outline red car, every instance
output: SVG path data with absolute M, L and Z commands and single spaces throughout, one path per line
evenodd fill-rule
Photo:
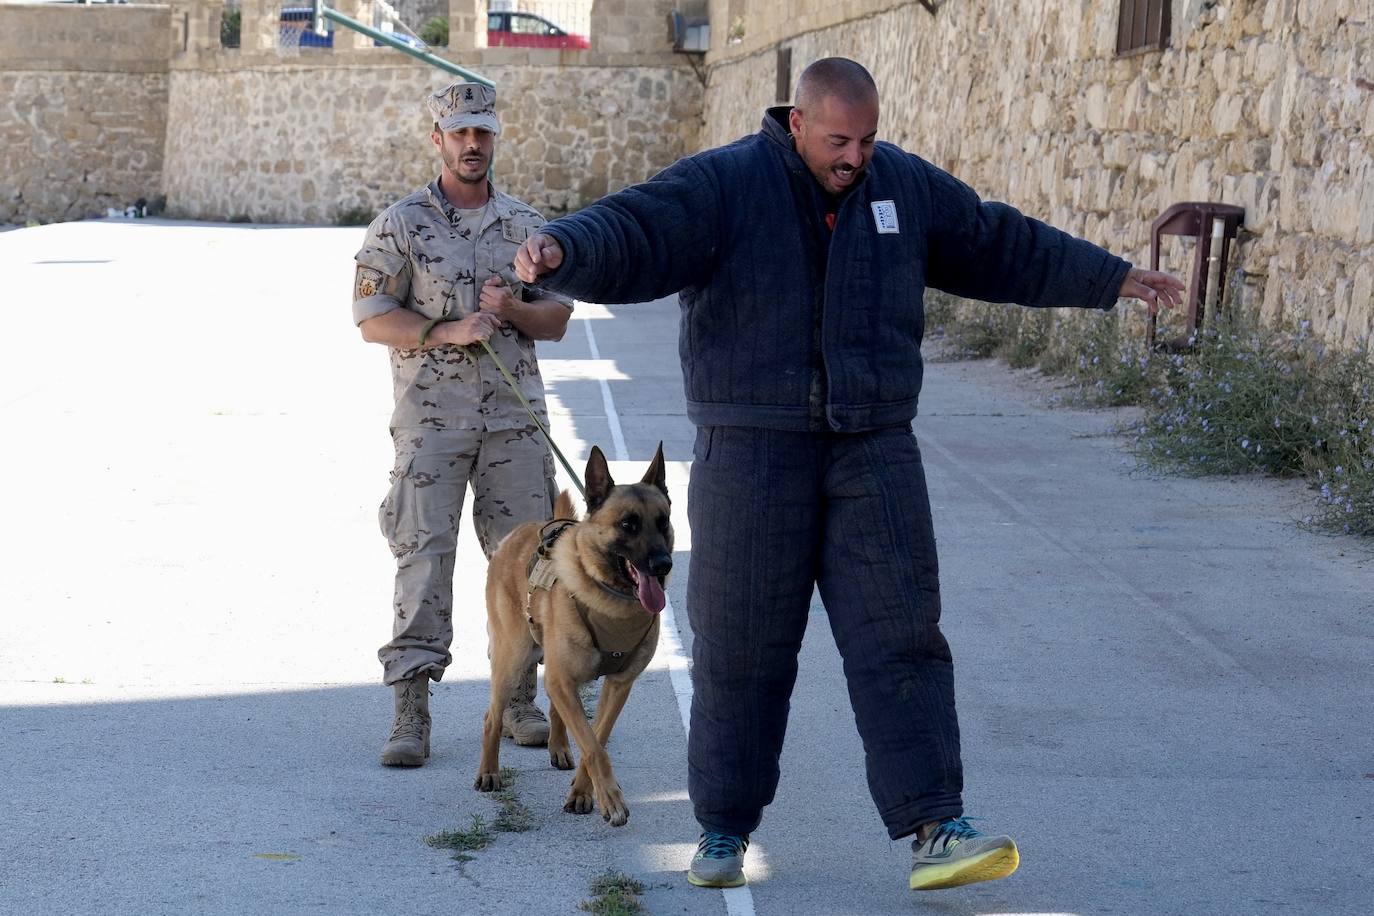
M 585 36 L 569 33 L 543 17 L 532 13 L 499 11 L 488 13 L 488 47 L 524 47 L 566 49 L 590 49 L 590 40 Z

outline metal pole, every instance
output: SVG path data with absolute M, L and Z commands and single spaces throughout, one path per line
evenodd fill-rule
M 322 16 L 343 26 L 366 35 L 408 55 L 457 76 L 494 88 L 496 83 L 487 78 L 429 52 L 417 49 L 396 38 L 392 35 L 373 28 L 325 6 L 320 10 Z

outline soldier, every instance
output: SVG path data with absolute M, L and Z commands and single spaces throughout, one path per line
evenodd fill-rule
M 395 689 L 395 720 L 380 761 L 387 766 L 421 766 L 429 755 L 428 681 L 439 681 L 452 658 L 452 582 L 458 526 L 467 487 L 473 488 L 473 525 L 488 558 L 506 533 L 523 522 L 550 518 L 554 492 L 552 456 L 522 404 L 479 342 L 487 341 L 518 382 L 525 398 L 546 423 L 542 381 L 535 356 L 535 340 L 560 340 L 570 319 L 572 300 L 517 281 L 508 269 L 519 245 L 545 221 L 538 212 L 493 187 L 487 176 L 500 126 L 494 111 L 495 91 L 479 83 L 455 83 L 426 99 L 435 124 L 430 137 L 443 163 L 439 178 L 389 207 L 370 224 L 357 259 L 352 315 L 365 340 L 389 346 L 395 405 L 390 424 L 396 457 L 389 490 L 378 516 L 398 565 L 395 585 L 393 638 L 378 651 L 386 683 Z M 546 744 L 549 724 L 534 700 L 537 666 L 531 665 L 503 718 L 503 733 L 523 745 Z

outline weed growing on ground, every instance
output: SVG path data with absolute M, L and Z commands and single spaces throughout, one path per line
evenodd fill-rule
M 1374 534 L 1374 363 L 1364 348 L 1348 352 L 1329 351 L 1312 340 L 1305 325 L 1296 332 L 1277 333 L 1229 319 L 1199 333 L 1193 352 L 1155 357 L 1160 370 L 1145 405 L 1145 416 L 1136 432 L 1136 449 L 1147 462 L 1194 474 L 1266 473 L 1278 477 L 1304 477 L 1318 492 L 1315 511 L 1305 521 L 1320 529 L 1367 536 Z
M 500 810 L 493 822 L 494 829 L 500 832 L 524 832 L 533 828 L 533 821 L 531 812 L 520 800 L 515 790 L 516 770 L 503 766 L 500 771 L 501 777 L 501 789 L 493 796 L 500 806 Z
M 467 853 L 483 850 L 494 841 L 496 832 L 524 832 L 534 828 L 532 813 L 520 800 L 515 790 L 517 771 L 508 767 L 501 767 L 501 788 L 491 796 L 501 808 L 489 826 L 479 814 L 472 815 L 472 825 L 469 829 L 460 831 L 442 831 L 424 838 L 424 842 L 431 847 L 453 850 L 452 858 L 460 862 L 470 861 L 473 857 Z
M 1312 371 L 1314 365 L 1294 346 L 1256 331 L 1229 324 L 1206 329 L 1198 336 L 1195 351 L 1160 358 L 1161 376 L 1149 393 L 1146 415 L 1138 432 L 1138 451 L 1151 463 L 1193 473 L 1237 474 L 1261 471 L 1285 478 L 1303 474 L 1306 455 L 1322 441 L 1318 416 L 1322 390 Z
M 467 853 L 484 849 L 493 842 L 494 836 L 480 815 L 474 814 L 472 818 L 472 825 L 468 830 L 458 831 L 444 831 L 424 837 L 425 843 L 433 848 L 451 850 L 453 859 L 460 862 L 470 861 L 473 857 Z
M 592 882 L 590 888 L 592 899 L 584 901 L 579 905 L 579 909 L 597 916 L 635 916 L 648 912 L 639 897 L 645 890 L 645 884 L 614 870 L 609 870 Z
M 976 303 L 963 304 L 937 293 L 931 297 L 939 331 L 951 344 L 945 352 L 959 359 L 998 354 L 1014 366 L 1038 365 L 1043 371 L 1072 379 L 1075 391 L 1063 401 L 1098 406 L 1142 405 L 1144 416 L 1134 431 L 1136 453 L 1150 465 L 1191 474 L 1232 474 L 1261 472 L 1281 477 L 1304 477 L 1317 492 L 1316 506 L 1307 523 L 1324 530 L 1374 537 L 1374 362 L 1366 346 L 1345 353 L 1326 350 L 1312 339 L 1305 325 L 1296 331 L 1274 332 L 1232 317 L 1199 332 L 1188 352 L 1148 352 L 1140 335 L 1127 336 L 1113 313 L 1052 313 Z

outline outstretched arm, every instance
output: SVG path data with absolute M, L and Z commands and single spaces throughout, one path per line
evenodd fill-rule
M 972 189 L 936 167 L 916 159 L 927 178 L 932 212 L 932 223 L 928 243 L 928 284 L 963 297 L 1033 306 L 1067 306 L 1110 309 L 1121 295 L 1139 298 L 1157 308 L 1159 300 L 1170 306 L 1177 301 L 1177 290 L 1182 288 L 1176 279 L 1160 273 L 1140 270 L 1100 247 L 1031 218 L 1006 204 L 982 201 Z
M 675 293 L 708 275 L 719 239 L 719 197 L 712 174 L 692 158 L 681 160 L 649 181 L 615 192 L 573 215 L 554 220 L 524 242 L 514 262 L 519 279 L 588 301 L 618 303 L 647 301 Z

